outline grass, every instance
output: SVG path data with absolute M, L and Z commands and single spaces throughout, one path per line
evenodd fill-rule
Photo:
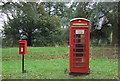
M 68 74 L 69 72 L 69 62 L 68 58 L 69 52 L 69 48 L 67 47 L 30 47 L 28 48 L 28 52 L 25 56 L 25 67 L 26 73 L 21 73 L 21 55 L 18 54 L 18 48 L 6 48 L 2 49 L 2 60 L 3 58 L 2 65 L 2 78 L 5 79 L 114 79 L 118 78 L 118 60 L 116 59 L 102 59 L 94 58 L 90 59 L 90 73 L 89 75 L 79 76 L 72 76 Z
M 25 58 L 29 60 L 30 59 L 36 60 L 37 59 L 45 59 L 60 58 L 67 58 L 69 54 L 69 48 L 67 47 L 28 47 L 28 51 L 26 55 L 24 56 L 28 58 Z M 20 60 L 21 58 L 20 59 L 21 55 L 19 55 L 18 50 L 20 49 L 16 48 L 4 48 L 2 51 L 2 56 L 3 60 L 7 60 L 5 61 L 10 60 Z

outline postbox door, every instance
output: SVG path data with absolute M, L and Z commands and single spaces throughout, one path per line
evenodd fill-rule
M 22 55 L 27 53 L 27 41 L 23 40 L 19 41 L 19 54 L 23 54 Z
M 20 43 L 20 48 L 19 46 L 20 49 L 19 50 L 20 54 L 24 54 L 24 52 L 25 48 L 24 43 Z
M 89 30 L 86 28 L 72 28 L 71 31 L 71 35 L 70 50 L 70 57 L 71 65 L 70 63 L 71 70 L 75 71 L 78 72 L 76 71 L 81 71 L 85 72 L 88 68 L 89 64 L 88 65 L 89 61 L 89 53 L 88 55 L 89 51 L 89 32 L 88 34 Z

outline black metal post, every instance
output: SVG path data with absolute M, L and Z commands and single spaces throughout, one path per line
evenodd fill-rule
M 22 55 L 22 73 L 24 73 L 24 55 Z

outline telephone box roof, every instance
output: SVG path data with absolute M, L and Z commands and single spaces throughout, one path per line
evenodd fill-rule
M 83 18 L 73 18 L 75 19 L 71 19 L 70 21 L 74 21 L 75 20 L 80 19 L 88 21 L 90 21 L 90 20 Z

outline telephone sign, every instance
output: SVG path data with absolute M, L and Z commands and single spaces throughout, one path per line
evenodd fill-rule
M 23 55 L 26 54 L 27 50 L 27 41 L 23 40 L 19 41 L 19 54 Z
M 89 49 L 90 33 L 90 27 L 89 20 L 82 18 L 75 18 L 71 20 L 70 25 L 70 74 L 89 74 Z

